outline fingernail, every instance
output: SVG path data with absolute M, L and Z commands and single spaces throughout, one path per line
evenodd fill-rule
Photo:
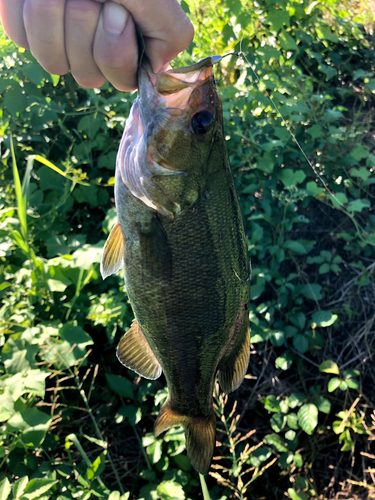
M 124 30 L 127 22 L 128 17 L 128 13 L 126 9 L 120 5 L 113 2 L 109 2 L 104 4 L 103 21 L 103 26 L 105 31 L 109 34 L 113 36 L 117 36 L 121 34 Z

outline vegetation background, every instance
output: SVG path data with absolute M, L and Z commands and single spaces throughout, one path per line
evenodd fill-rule
M 252 352 L 249 374 L 239 390 L 228 397 L 215 393 L 218 418 L 217 450 L 207 483 L 212 500 L 246 499 L 375 498 L 375 303 L 374 260 L 375 252 L 374 175 L 375 87 L 374 12 L 368 2 L 291 0 L 182 0 L 181 4 L 196 26 L 196 41 L 174 64 L 186 64 L 208 55 L 243 49 L 249 62 L 229 57 L 218 70 L 228 148 L 243 215 L 253 269 L 250 314 L 252 329 Z M 128 112 L 136 95 L 118 92 L 108 84 L 90 91 L 78 87 L 70 75 L 59 77 L 46 73 L 28 52 L 18 48 L 0 32 L 0 130 L 1 152 L 0 180 L 0 323 L 1 329 L 0 402 L 0 499 L 91 499 L 195 500 L 201 498 L 199 479 L 185 455 L 183 432 L 175 428 L 158 440 L 151 435 L 155 416 L 167 395 L 163 379 L 148 382 L 120 365 L 115 356 L 116 344 L 133 319 L 120 273 L 103 282 L 98 269 L 103 244 L 116 218 L 113 196 L 115 157 Z

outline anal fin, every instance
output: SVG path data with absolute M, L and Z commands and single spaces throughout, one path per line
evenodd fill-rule
M 100 269 L 103 279 L 105 279 L 109 276 L 115 273 L 122 267 L 124 254 L 124 242 L 121 228 L 118 221 L 112 229 L 103 249 L 103 253 L 101 261 Z
M 230 357 L 228 361 L 223 366 L 219 366 L 218 378 L 221 389 L 226 393 L 232 392 L 239 388 L 246 374 L 249 362 L 250 352 L 250 328 L 247 321 L 244 327 L 246 328 L 243 342 L 240 347 L 234 355 Z
M 163 432 L 174 426 L 181 425 L 185 430 L 187 454 L 190 459 L 192 466 L 200 473 L 204 475 L 208 473 L 211 463 L 214 451 L 216 431 L 216 419 L 213 409 L 209 417 L 193 417 L 180 414 L 172 409 L 168 399 L 161 409 L 155 424 L 154 433 L 156 437 Z
M 117 357 L 122 364 L 147 379 L 155 380 L 162 374 L 162 369 L 159 362 L 155 356 L 144 335 L 138 323 L 134 320 L 130 329 L 125 334 L 121 340 L 117 348 Z

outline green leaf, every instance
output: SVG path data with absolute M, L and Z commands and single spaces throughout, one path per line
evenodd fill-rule
M 141 408 L 137 408 L 133 405 L 125 405 L 127 406 L 122 406 L 118 411 L 116 415 L 116 423 L 120 423 L 127 419 L 128 419 L 129 423 L 134 426 L 135 425 L 140 421 L 142 417 L 142 413 Z
M 21 498 L 26 487 L 29 482 L 29 480 L 28 476 L 23 476 L 25 477 L 22 477 L 14 483 L 12 490 L 13 497 L 17 500 Z
M 172 457 L 178 466 L 182 471 L 189 471 L 192 469 L 190 460 L 187 456 L 183 454 L 179 454 Z
M 121 494 L 119 491 L 114 491 L 112 492 L 111 492 L 108 498 L 108 500 L 120 500 Z
M 323 130 L 321 126 L 317 124 L 316 124 L 311 127 L 307 129 L 306 128 L 306 132 L 312 137 L 312 139 L 320 138 L 323 134 Z M 308 184 L 317 184 L 313 181 L 309 183 Z
M 360 169 L 354 168 L 350 169 L 350 174 L 354 177 L 358 177 L 364 181 L 368 181 L 367 180 L 371 175 L 371 173 L 368 168 L 364 167 L 358 168 Z
M 270 395 L 263 399 L 262 400 L 263 405 L 264 403 L 264 408 L 267 410 L 271 412 L 280 412 L 280 406 L 279 402 L 274 395 Z
M 296 334 L 293 338 L 293 345 L 297 351 L 298 351 L 303 354 L 308 351 L 309 346 L 309 342 L 306 336 L 302 334 Z
M 23 92 L 21 87 L 17 87 L 6 92 L 3 102 L 9 112 L 13 117 L 24 112 L 28 104 L 27 96 Z
M 91 442 L 94 443 L 99 446 L 105 449 L 107 449 L 108 445 L 106 441 L 89 436 L 85 434 L 83 434 L 84 437 Z
M 297 493 L 293 488 L 288 488 L 288 493 L 291 499 L 292 500 L 308 500 L 308 496 L 303 492 L 301 491 Z
M 134 396 L 132 382 L 126 378 L 121 376 L 108 373 L 106 373 L 107 382 L 110 388 L 117 394 L 124 398 L 134 399 Z
M 301 183 L 305 180 L 306 176 L 306 174 L 301 170 L 293 170 L 288 168 L 284 168 L 279 175 L 279 179 L 283 182 L 284 186 L 294 186 Z
M 367 158 L 369 155 L 369 151 L 362 146 L 363 145 L 359 144 L 351 151 L 350 156 L 356 160 L 357 162 L 363 159 L 363 158 Z
M 322 362 L 319 367 L 319 371 L 326 373 L 330 373 L 339 375 L 339 369 L 337 365 L 334 361 L 330 360 L 326 360 Z
M 318 70 L 322 72 L 326 75 L 326 79 L 329 80 L 333 78 L 333 77 L 337 75 L 337 70 L 329 65 L 321 64 L 318 66 Z
M 321 396 L 318 397 L 314 399 L 314 403 L 317 407 L 320 412 L 327 414 L 329 414 L 331 410 L 331 404 L 329 400 Z
M 185 500 L 185 493 L 181 485 L 172 480 L 168 481 L 164 481 L 159 484 L 157 488 L 157 492 L 161 499 L 162 500 Z
M 317 196 L 324 192 L 324 188 L 318 187 L 317 182 L 313 181 L 311 181 L 306 184 L 306 191 L 310 194 L 314 196 Z
M 347 209 L 350 212 L 356 212 L 360 213 L 364 208 L 370 208 L 371 204 L 369 200 L 367 199 L 359 199 L 352 201 L 348 204 Z
M 289 34 L 284 31 L 280 33 L 279 38 L 281 46 L 283 49 L 288 51 L 293 50 L 298 50 L 298 46 L 296 44 L 294 40 Z
M 330 265 L 327 263 L 323 263 L 319 268 L 319 274 L 325 274 L 329 272 L 330 270 Z
M 262 157 L 258 159 L 257 163 L 257 167 L 258 169 L 263 171 L 268 174 L 273 172 L 274 167 L 274 163 L 275 161 L 273 155 L 267 152 L 265 152 Z
M 301 405 L 302 404 L 306 401 L 306 397 L 304 394 L 300 393 L 296 392 L 298 393 L 293 393 L 289 398 L 289 407 L 291 408 L 295 408 Z
M 304 490 L 309 488 L 309 484 L 305 477 L 297 476 L 295 478 L 295 485 L 300 489 Z
M 360 370 L 348 369 L 344 371 L 344 376 L 346 380 L 354 377 L 358 377 L 360 374 Z
M 298 425 L 298 419 L 297 414 L 293 413 L 291 413 L 287 415 L 287 424 L 290 428 L 294 430 L 298 430 L 299 426 Z
M 296 432 L 294 430 L 290 430 L 285 433 L 285 438 L 290 441 L 293 441 L 294 440 L 296 436 Z
M 341 380 L 340 383 L 339 388 L 341 389 L 339 390 L 346 391 L 348 389 L 348 385 L 346 381 Z
M 280 331 L 273 331 L 271 334 L 270 339 L 271 343 L 275 346 L 279 347 L 283 345 L 285 340 L 285 337 L 284 332 Z
M 7 477 L 6 477 L 1 481 L 0 486 L 0 500 L 7 500 L 9 495 L 11 491 L 11 486 L 9 481 Z
M 336 34 L 334 34 L 330 26 L 324 26 L 321 22 L 319 25 L 315 27 L 316 31 L 317 34 L 320 39 L 327 40 L 336 43 L 340 42 L 339 41 L 339 39 Z
M 252 452 L 251 453 L 247 462 L 254 467 L 258 467 L 270 457 L 272 453 L 269 449 L 263 446 L 258 448 Z
M 286 10 L 282 9 L 276 9 L 274 8 L 268 12 L 267 16 L 267 20 L 270 25 L 271 23 L 271 29 L 277 32 L 278 31 L 282 28 L 284 24 L 289 27 L 290 18 L 289 14 Z
M 32 448 L 39 447 L 43 442 L 52 420 L 50 416 L 36 408 L 29 408 L 14 414 L 12 418 L 7 421 L 7 430 L 16 433 L 21 432 L 20 438 L 25 445 Z
M 279 452 L 284 452 L 288 451 L 288 449 L 284 440 L 280 435 L 276 434 L 269 434 L 268 436 L 267 434 L 263 440 L 264 443 L 272 446 Z
M 126 492 L 125 494 L 121 495 L 122 494 L 118 491 L 112 491 L 109 496 L 108 499 L 109 500 L 128 500 L 130 496 L 130 492 Z
M 290 316 L 290 320 L 294 325 L 298 327 L 299 330 L 304 330 L 306 323 L 306 317 L 304 313 L 300 311 L 296 314 L 292 314 L 294 315 Z
M 11 395 L 8 391 L 4 391 L 4 393 L 0 395 L 0 422 L 3 422 L 7 420 L 12 417 L 12 416 L 15 412 L 14 407 L 14 401 Z
M 30 345 L 30 341 L 29 334 L 30 330 L 27 330 L 21 334 L 15 334 L 10 336 L 4 345 L 2 351 L 2 360 L 9 374 L 15 374 L 36 368 L 36 364 L 35 357 L 38 351 L 38 345 Z
M 318 422 L 318 409 L 315 405 L 311 403 L 307 403 L 302 406 L 299 410 L 297 415 L 299 424 L 303 431 L 310 435 L 312 434 Z
M 334 207 L 337 208 L 341 206 L 342 205 L 346 205 L 344 204 L 348 203 L 348 199 L 344 193 L 342 192 L 338 192 L 333 196 L 330 194 L 328 195 Z
M 333 314 L 329 311 L 323 310 L 322 310 L 315 312 L 312 316 L 312 323 L 314 323 L 319 327 L 326 327 L 330 326 L 337 320 L 338 316 L 334 314 Z
M 349 429 L 345 429 L 345 431 L 341 434 L 339 438 L 339 442 L 343 442 L 343 445 L 340 451 L 352 451 L 354 448 L 354 444 L 351 437 Z
M 23 74 L 33 83 L 38 86 L 42 84 L 43 83 L 45 79 L 49 77 L 49 73 L 48 73 L 36 62 L 32 62 L 34 63 L 28 64 L 23 66 L 22 71 Z
M 157 440 L 155 439 L 151 445 L 147 447 L 147 452 L 150 457 L 151 461 L 153 464 L 158 463 L 162 456 L 162 442 L 161 440 Z
M 88 361 L 85 359 L 87 346 L 93 344 L 93 341 L 90 335 L 85 332 L 82 328 L 70 323 L 66 323 L 63 327 L 59 329 L 59 339 L 55 337 L 50 339 L 50 343 L 42 356 L 45 361 L 52 362 L 57 369 L 65 369 L 80 364 L 85 365 Z
M 341 383 L 341 379 L 335 377 L 331 379 L 328 384 L 328 392 L 332 392 L 336 390 L 339 387 Z
M 56 87 L 60 80 L 60 75 L 49 74 L 49 76 L 54 87 Z
M 296 453 L 295 455 L 294 453 L 293 461 L 296 467 L 301 468 L 303 465 L 303 459 L 301 454 L 300 453 Z
M 303 255 L 307 253 L 306 247 L 301 243 L 298 241 L 292 240 L 288 240 L 283 244 L 284 248 L 289 250 L 293 253 L 299 255 Z
M 284 353 L 275 360 L 275 367 L 285 371 L 286 370 L 291 366 L 295 358 L 295 354 L 291 351 L 287 351 Z
M 26 372 L 22 372 L 12 376 L 4 379 L 4 385 L 12 395 L 12 398 L 16 401 L 24 394 L 30 394 L 44 398 L 45 392 L 45 379 L 49 376 L 49 372 L 46 372 L 38 369 L 36 370 L 30 370 Z
M 106 457 L 105 457 L 104 453 L 101 453 L 87 469 L 86 474 L 87 479 L 91 482 L 94 478 L 99 477 L 104 470 L 105 466 L 105 461 Z
M 305 284 L 301 290 L 302 295 L 303 295 L 308 299 L 316 301 L 322 299 L 321 291 L 322 289 L 321 285 L 315 284 Z
M 277 433 L 281 432 L 281 430 L 285 427 L 287 419 L 285 414 L 280 413 L 277 413 L 273 414 L 270 420 L 270 424 L 273 430 Z
M 51 489 L 54 485 L 58 483 L 58 480 L 46 479 L 32 479 L 28 484 L 25 489 L 23 496 L 29 500 L 36 499 L 40 499 L 44 493 Z
M 140 492 L 140 494 L 138 500 L 160 500 L 160 498 L 157 493 L 156 489 L 158 485 L 154 483 L 152 483 L 141 487 Z

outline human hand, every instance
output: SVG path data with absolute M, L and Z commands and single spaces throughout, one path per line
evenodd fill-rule
M 5 33 L 20 46 L 29 49 L 45 70 L 50 73 L 62 75 L 70 71 L 78 83 L 83 87 L 92 88 L 100 87 L 108 80 L 118 89 L 124 91 L 134 90 L 137 86 L 138 51 L 135 24 L 141 29 L 145 43 L 145 51 L 155 73 L 165 67 L 179 53 L 187 48 L 194 36 L 194 30 L 190 21 L 176 0 L 0 0 L 0 13 Z

